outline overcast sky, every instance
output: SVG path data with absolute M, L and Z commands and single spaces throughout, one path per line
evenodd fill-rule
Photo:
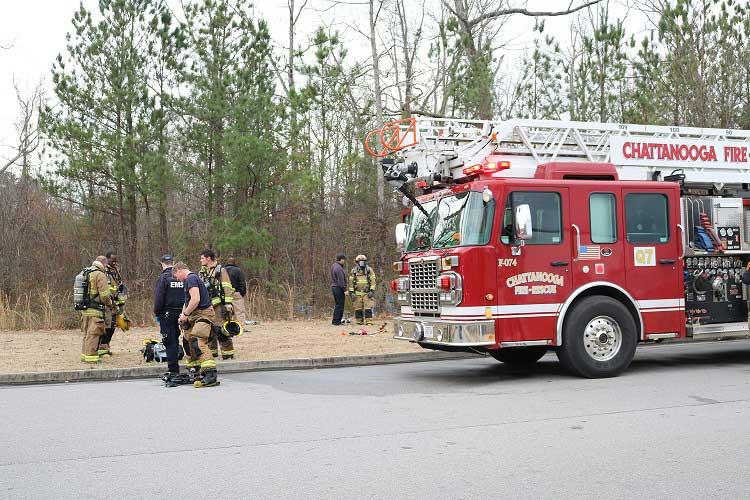
M 71 19 L 81 0 L 8 0 L 3 3 L 0 19 L 0 47 L 10 46 L 0 49 L 0 159 L 10 155 L 8 145 L 14 143 L 14 124 L 18 111 L 13 82 L 26 94 L 39 80 L 49 89 L 51 64 L 58 53 L 65 50 L 65 35 L 71 28 Z M 339 27 L 349 38 L 347 46 L 356 60 L 367 56 L 369 50 L 366 40 L 352 30 L 347 29 L 345 24 L 355 19 L 367 19 L 367 5 L 339 6 L 331 10 L 331 0 L 308 0 L 308 9 L 301 23 L 299 37 L 305 37 L 321 23 L 339 23 Z M 263 16 L 269 23 L 276 45 L 282 47 L 287 36 L 286 0 L 266 0 L 256 2 L 258 14 Z M 513 49 L 521 54 L 524 46 L 532 42 L 531 21 L 521 17 L 514 21 L 509 29 L 518 30 L 510 36 L 517 39 Z M 553 18 L 547 22 L 547 31 L 561 40 L 565 38 L 569 20 L 565 18 Z M 529 8 L 539 9 L 566 8 L 570 0 L 529 0 Z M 82 0 L 85 7 L 96 10 L 97 0 Z M 624 11 L 619 5 L 613 5 L 613 10 Z M 170 0 L 171 4 L 179 5 L 179 0 Z M 422 0 L 413 0 L 416 5 L 422 5 Z M 362 56 L 357 56 L 356 50 L 363 50 Z M 629 0 L 612 0 L 619 3 Z

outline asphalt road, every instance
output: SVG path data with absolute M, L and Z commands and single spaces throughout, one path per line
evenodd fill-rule
M 167 389 L 154 380 L 0 388 L 0 499 L 158 498 L 183 500 L 244 498 L 249 499 L 615 499 L 623 498 L 732 499 L 750 498 L 750 344 L 738 343 L 641 348 L 629 371 L 615 379 L 587 380 L 563 374 L 554 355 L 546 355 L 534 371 L 513 371 L 491 358 L 308 371 L 262 372 L 224 376 L 221 387 L 200 390 L 187 386 Z

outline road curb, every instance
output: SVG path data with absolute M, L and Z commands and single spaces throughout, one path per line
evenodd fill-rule
M 374 355 L 287 359 L 279 360 L 236 361 L 219 362 L 219 373 L 236 373 L 260 371 L 320 369 L 325 368 L 420 362 L 461 359 L 479 356 L 468 353 L 435 352 L 426 352 L 380 354 Z M 0 374 L 0 385 L 17 385 L 40 384 L 92 381 L 109 381 L 157 377 L 166 371 L 166 363 L 155 363 L 149 366 L 111 369 L 97 369 L 45 372 L 25 372 L 6 374 Z

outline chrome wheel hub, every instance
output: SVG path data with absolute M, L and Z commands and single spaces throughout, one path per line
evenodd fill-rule
M 608 361 L 615 357 L 619 351 L 622 343 L 622 331 L 618 323 L 612 318 L 608 316 L 597 316 L 588 323 L 584 331 L 584 346 L 587 354 L 597 361 Z

